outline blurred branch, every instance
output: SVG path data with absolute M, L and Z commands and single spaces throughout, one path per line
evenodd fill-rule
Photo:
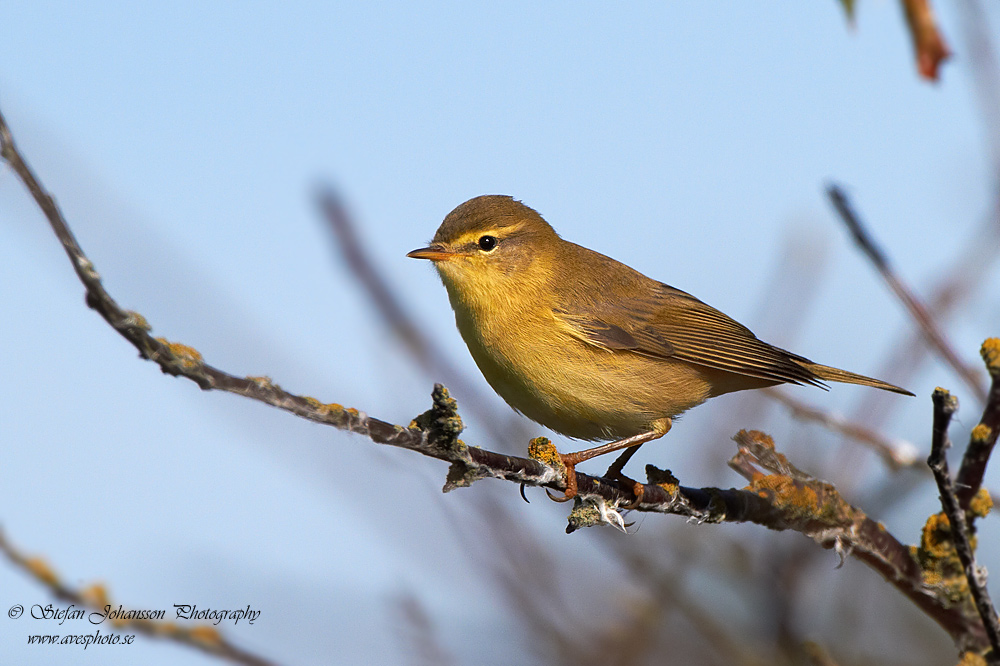
M 902 4 L 909 29 L 917 60 L 918 70 L 921 76 L 932 81 L 938 80 L 938 72 L 940 64 L 950 56 L 950 51 L 938 28 L 936 18 L 928 0 L 902 0 Z
M 997 615 L 986 587 L 986 571 L 976 565 L 975 558 L 970 542 L 970 537 L 965 512 L 959 503 L 949 472 L 945 451 L 950 445 L 947 430 L 952 417 L 958 408 L 958 400 L 944 389 L 938 388 L 933 393 L 934 415 L 931 453 L 927 462 L 933 473 L 939 489 L 942 507 L 951 529 L 951 540 L 966 576 L 968 587 L 992 649 L 989 663 L 993 665 L 1000 664 L 1000 627 L 997 622 Z M 974 650 L 978 646 L 963 641 L 958 644 L 961 651 Z
M 414 595 L 405 592 L 397 600 L 397 612 L 401 621 L 399 626 L 404 644 L 404 652 L 410 656 L 413 666 L 449 666 L 455 663 L 454 659 L 439 643 L 434 624 L 424 607 Z
M 739 638 L 739 634 L 733 631 L 729 620 L 712 611 L 706 610 L 700 602 L 704 601 L 700 589 L 694 593 L 688 592 L 686 571 L 681 573 L 661 570 L 654 554 L 637 548 L 617 554 L 627 565 L 627 570 L 632 577 L 657 603 L 661 614 L 667 609 L 679 612 L 723 660 L 729 666 L 759 666 L 776 663 L 770 655 L 763 655 L 754 646 Z M 604 650 L 609 654 L 614 654 L 613 650 L 627 648 L 627 641 L 643 628 L 627 627 L 628 633 L 623 632 L 619 639 Z M 647 632 L 656 628 L 648 627 Z
M 915 467 L 918 461 L 917 449 L 911 442 L 891 439 L 872 429 L 850 420 L 843 416 L 815 407 L 797 399 L 782 391 L 771 389 L 765 389 L 766 394 L 789 409 L 795 419 L 818 423 L 833 431 L 869 446 L 894 470 Z
M 150 637 L 171 640 L 197 649 L 208 654 L 250 666 L 268 666 L 271 662 L 237 647 L 228 642 L 213 625 L 199 624 L 186 628 L 175 622 L 164 620 L 134 619 L 107 619 L 108 625 L 116 631 L 134 631 Z M 16 566 L 29 574 L 46 587 L 58 598 L 100 614 L 106 614 L 106 607 L 114 606 L 108 599 L 106 590 L 100 585 L 93 585 L 82 590 L 69 587 L 42 558 L 26 556 L 9 543 L 0 531 L 0 551 Z
M 979 0 L 968 0 L 957 5 L 962 19 L 961 23 L 965 37 L 966 54 L 970 62 L 975 91 L 983 118 L 990 147 L 994 174 L 1000 169 L 1000 70 L 990 31 L 990 22 Z
M 839 666 L 836 661 L 822 645 L 814 641 L 805 641 L 802 646 L 802 650 L 813 666 Z
M 869 259 L 889 286 L 906 308 L 923 333 L 926 340 L 955 371 L 963 379 L 967 386 L 981 402 L 985 402 L 986 394 L 978 374 L 963 362 L 950 344 L 925 305 L 899 277 L 890 265 L 888 258 L 862 223 L 843 189 L 838 184 L 832 184 L 826 189 L 830 200 L 850 232 L 856 244 Z
M 450 365 L 445 357 L 410 318 L 382 275 L 368 256 L 358 238 L 355 226 L 340 197 L 330 188 L 324 188 L 318 195 L 318 202 L 324 216 L 336 238 L 344 259 L 354 275 L 363 285 L 373 304 L 386 321 L 390 329 L 404 344 L 409 352 L 425 370 L 441 372 L 449 384 L 457 385 L 457 373 Z

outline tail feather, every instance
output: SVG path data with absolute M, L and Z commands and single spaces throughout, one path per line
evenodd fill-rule
M 821 379 L 836 382 L 856 384 L 873 387 L 909 396 L 915 396 L 912 392 L 886 382 L 844 370 L 814 363 L 801 363 L 804 367 Z

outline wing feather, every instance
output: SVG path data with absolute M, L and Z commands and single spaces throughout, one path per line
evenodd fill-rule
M 671 358 L 714 369 L 781 383 L 808 384 L 826 388 L 816 375 L 801 364 L 809 360 L 761 341 L 746 327 L 691 295 L 662 283 L 650 280 L 645 284 L 634 284 L 631 292 L 636 295 L 609 301 L 592 292 L 588 294 L 570 293 L 554 310 L 554 314 L 578 338 L 605 350 L 636 353 L 654 357 Z M 615 293 L 603 288 L 600 293 Z

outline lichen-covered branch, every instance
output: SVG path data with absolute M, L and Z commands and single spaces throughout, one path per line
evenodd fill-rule
M 967 510 L 980 489 L 989 458 L 1000 434 L 1000 338 L 990 338 L 984 342 L 981 348 L 981 354 L 992 380 L 983 413 L 979 423 L 971 432 L 969 445 L 965 452 L 961 466 L 955 480 L 956 494 L 963 510 Z
M 861 443 L 873 449 L 892 470 L 915 467 L 919 460 L 916 447 L 910 442 L 892 439 L 872 429 L 834 413 L 817 408 L 795 398 L 783 391 L 775 389 L 764 389 L 767 395 L 787 408 L 796 419 L 818 423 L 832 431 Z
M 127 632 L 133 631 L 150 637 L 166 639 L 187 645 L 206 653 L 248 666 L 269 666 L 272 662 L 234 646 L 212 624 L 197 624 L 187 627 L 169 620 L 132 619 L 127 612 L 121 617 L 108 619 L 108 625 L 116 631 Z M 0 550 L 11 563 L 29 574 L 48 589 L 58 598 L 94 612 L 104 613 L 107 606 L 114 607 L 104 586 L 97 584 L 81 589 L 68 585 L 44 559 L 25 555 L 8 542 L 4 534 L 0 531 Z
M 780 517 L 780 529 L 791 529 L 803 533 L 825 548 L 835 549 L 842 557 L 853 556 L 880 573 L 889 582 L 947 631 L 957 643 L 961 637 L 971 636 L 975 644 L 981 646 L 985 641 L 982 626 L 976 619 L 963 614 L 941 590 L 927 579 L 924 568 L 915 556 L 916 549 L 902 544 L 879 523 L 846 501 L 832 485 L 816 479 L 792 466 L 782 454 L 776 452 L 771 438 L 762 433 L 741 431 L 735 438 L 740 452 L 729 462 L 731 466 L 751 482 L 747 489 L 761 497 Z
M 947 430 L 953 415 L 958 410 L 958 400 L 944 389 L 938 388 L 933 393 L 934 415 L 931 453 L 927 461 L 937 483 L 944 513 L 942 522 L 950 528 L 950 544 L 961 565 L 967 584 L 963 591 L 960 586 L 957 607 L 969 607 L 967 601 L 970 595 L 992 649 L 988 659 L 991 664 L 1000 664 L 1000 626 L 986 586 L 986 572 L 976 564 L 965 510 L 960 506 L 949 472 L 945 451 L 950 445 Z M 964 636 L 958 646 L 963 651 L 984 651 L 982 645 L 967 642 L 972 636 Z

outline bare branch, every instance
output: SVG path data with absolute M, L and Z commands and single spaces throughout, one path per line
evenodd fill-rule
M 793 417 L 802 420 L 818 423 L 833 431 L 869 446 L 894 470 L 916 467 L 919 460 L 916 446 L 909 442 L 901 440 L 894 440 L 874 430 L 834 413 L 815 407 L 797 399 L 785 392 L 772 389 L 765 389 L 766 394 L 789 409 Z
M 997 622 L 997 616 L 986 587 L 986 571 L 977 566 L 969 538 L 969 530 L 966 520 L 965 512 L 959 504 L 949 472 L 945 451 L 950 445 L 947 430 L 952 417 L 958 408 L 958 400 L 944 389 L 938 388 L 933 393 L 934 416 L 931 454 L 927 462 L 933 473 L 939 489 L 943 509 L 950 526 L 953 545 L 964 570 L 970 592 L 985 629 L 992 651 L 989 664 L 1000 664 L 1000 626 Z M 968 644 L 959 643 L 959 647 L 964 651 L 973 648 Z
M 116 631 L 134 631 L 150 637 L 171 640 L 194 648 L 200 651 L 248 666 L 269 666 L 272 662 L 237 647 L 227 641 L 215 627 L 209 624 L 198 624 L 186 627 L 176 622 L 163 620 L 121 618 L 108 620 L 109 627 Z M 115 607 L 108 598 L 106 590 L 100 585 L 93 585 L 83 589 L 74 588 L 66 584 L 42 558 L 26 556 L 8 542 L 5 536 L 0 531 L 0 550 L 10 562 L 29 574 L 46 587 L 58 598 L 98 613 L 105 613 L 105 607 Z
M 980 401 L 985 402 L 986 392 L 976 371 L 965 364 L 947 341 L 946 337 L 925 305 L 899 277 L 890 265 L 887 256 L 877 244 L 854 210 L 852 205 L 843 189 L 838 184 L 830 184 L 827 189 L 828 196 L 858 246 L 870 260 L 919 326 L 927 341 L 956 372 Z

